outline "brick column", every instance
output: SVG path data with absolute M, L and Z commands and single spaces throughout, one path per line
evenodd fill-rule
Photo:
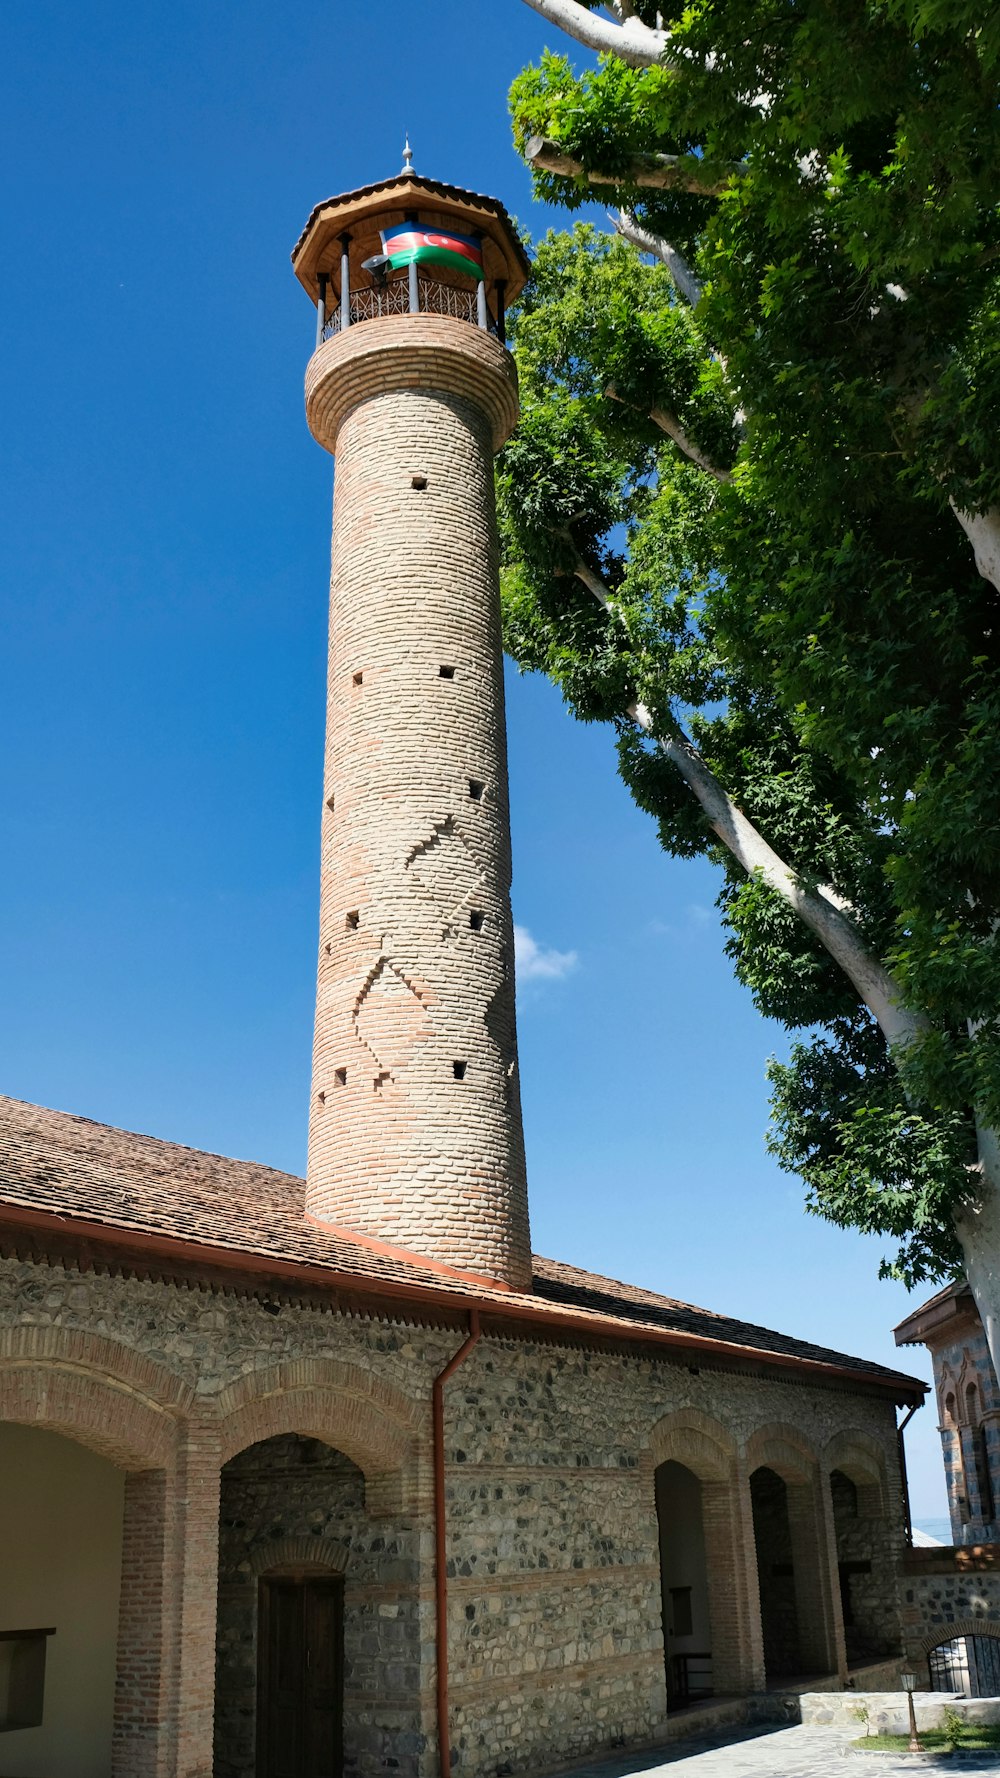
M 492 456 L 517 422 L 516 378 L 509 354 L 486 332 L 447 317 L 424 314 L 383 318 L 353 326 L 318 348 L 307 371 L 307 413 L 313 434 L 336 458 L 319 958 L 306 1206 L 309 1214 L 467 1271 L 528 1288 L 530 1248 L 516 1049 L 508 794 Z
M 172 1602 L 167 1585 L 167 1472 L 160 1470 L 128 1472 L 125 1483 L 123 1537 L 112 1752 L 112 1778 L 166 1778 L 171 1769 L 171 1639 L 169 1625 Z
M 747 1600 L 747 1633 L 743 1659 L 745 1677 L 741 1688 L 749 1692 L 762 1692 L 766 1686 L 759 1582 L 750 1477 L 746 1459 L 741 1456 L 735 1461 L 733 1491 L 735 1556 L 738 1566 L 738 1585 Z
M 837 1570 L 836 1541 L 830 1496 L 818 1466 L 805 1481 L 787 1483 L 787 1499 L 794 1577 L 796 1613 L 800 1648 L 805 1670 L 819 1674 L 838 1673 L 843 1684 L 848 1674 Z
M 752 1625 L 754 1614 L 742 1541 L 743 1525 L 735 1471 L 729 1481 L 711 1480 L 702 1481 L 702 1511 L 711 1638 L 713 1683 L 716 1693 L 745 1693 L 757 1688 Z
M 173 1577 L 176 1610 L 173 1627 L 175 1656 L 177 1724 L 175 1778 L 211 1778 L 213 1767 L 214 1700 L 215 1692 L 220 1473 L 219 1434 L 214 1424 L 190 1423 L 182 1433 L 175 1483 L 175 1510 L 173 1518 Z

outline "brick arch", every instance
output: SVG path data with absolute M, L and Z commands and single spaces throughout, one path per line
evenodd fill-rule
M 908 1650 L 914 1658 L 926 1658 L 934 1648 L 962 1637 L 983 1636 L 1000 1640 L 1000 1619 L 986 1617 L 958 1619 L 945 1625 L 940 1625 L 921 1638 L 907 1637 Z
M 347 1553 L 342 1546 L 329 1539 L 305 1535 L 284 1537 L 254 1550 L 250 1558 L 250 1568 L 254 1579 L 281 1569 L 309 1567 L 319 1568 L 341 1575 L 346 1571 Z
M 730 1481 L 736 1454 L 735 1442 L 720 1422 L 696 1409 L 687 1408 L 664 1415 L 654 1426 L 650 1434 L 647 1461 L 654 1470 L 667 1461 L 675 1461 L 685 1466 L 703 1481 Z
M 745 1564 L 742 1555 L 742 1527 L 736 1473 L 736 1444 L 721 1422 L 693 1407 L 665 1414 L 652 1428 L 641 1462 L 648 1477 L 648 1499 L 659 1520 L 654 1478 L 662 1463 L 675 1462 L 689 1470 L 699 1481 L 707 1598 L 714 1686 L 717 1691 L 728 1693 L 749 1690 L 752 1682 L 753 1648 Z M 660 1586 L 669 1585 L 661 1554 Z
M 804 1485 L 812 1479 L 819 1462 L 817 1450 L 803 1435 L 799 1429 L 787 1424 L 777 1423 L 756 1429 L 747 1443 L 745 1452 L 748 1474 L 764 1466 L 771 1469 L 791 1485 Z
M 391 1385 L 359 1367 L 328 1359 L 313 1358 L 289 1361 L 246 1374 L 224 1391 L 218 1402 L 222 1463 L 249 1446 L 289 1432 L 318 1439 L 345 1454 L 364 1474 L 367 1511 L 380 1515 L 423 1507 L 427 1500 L 420 1406 Z
M 862 1430 L 849 1429 L 837 1433 L 830 1440 L 823 1451 L 823 1468 L 828 1477 L 834 1470 L 839 1470 L 853 1482 L 857 1491 L 859 1516 L 866 1518 L 884 1517 L 886 1512 L 886 1480 L 884 1455 L 876 1440 Z
M 788 1538 L 790 1542 L 799 1658 L 805 1672 L 847 1674 L 843 1627 L 836 1585 L 832 1507 L 816 1448 L 798 1428 L 783 1422 L 759 1426 L 746 1443 L 746 1471 L 750 1479 L 760 1468 L 772 1471 L 785 1483 Z M 759 1592 L 768 1570 L 768 1546 L 761 1547 L 755 1516 L 751 1507 Z
M 13 1328 L 0 1334 L 0 1420 L 35 1426 L 76 1440 L 128 1471 L 160 1470 L 172 1462 L 176 1448 L 178 1417 L 190 1398 L 190 1390 L 162 1367 L 140 1357 L 119 1342 L 80 1331 L 51 1328 Z

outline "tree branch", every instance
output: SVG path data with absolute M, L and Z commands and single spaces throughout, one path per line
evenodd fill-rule
M 636 221 L 631 212 L 623 210 L 611 217 L 616 232 L 642 252 L 657 257 L 667 268 L 680 295 L 693 307 L 699 302 L 702 292 L 702 285 L 680 252 L 663 239 L 642 228 Z
M 923 1027 L 920 1019 L 900 1003 L 895 982 L 878 957 L 867 948 L 846 902 L 821 886 L 807 887 L 761 835 L 729 795 L 694 746 L 678 727 L 668 738 L 656 734 L 652 717 L 645 706 L 638 702 L 629 707 L 628 714 L 651 737 L 697 799 L 715 835 L 749 876 L 757 876 L 778 894 L 819 941 L 852 984 L 877 1021 L 889 1045 L 901 1051 L 913 1043 Z M 609 591 L 599 576 L 579 558 L 573 572 L 606 609 L 609 605 Z
M 722 469 L 708 458 L 686 431 L 673 413 L 654 403 L 647 411 L 648 416 L 659 429 L 666 433 L 686 456 L 700 468 L 721 482 L 732 482 L 732 471 Z M 631 407 L 635 404 L 625 403 L 613 383 L 604 390 L 606 398 Z M 643 412 L 637 406 L 634 411 Z
M 576 0 L 524 0 L 528 5 L 545 19 L 586 47 L 601 53 L 610 53 L 632 67 L 643 67 L 666 61 L 670 35 L 666 30 L 647 26 L 634 16 L 617 23 L 596 16 Z
M 744 169 L 741 162 L 706 161 L 695 155 L 674 155 L 658 153 L 643 153 L 632 156 L 625 174 L 608 174 L 588 171 L 581 161 L 568 154 L 560 144 L 542 136 L 531 136 L 525 144 L 524 157 L 531 168 L 569 177 L 585 177 L 592 187 L 634 186 L 685 191 L 707 196 L 717 196 L 726 188 L 732 178 Z
M 1000 508 L 994 507 L 981 514 L 972 514 L 959 508 L 953 498 L 949 502 L 962 528 L 972 544 L 977 568 L 982 576 L 1000 592 Z

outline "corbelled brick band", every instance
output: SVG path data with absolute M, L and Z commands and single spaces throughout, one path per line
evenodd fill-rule
M 516 380 L 511 358 L 489 335 L 458 320 L 419 314 L 360 324 L 319 347 L 307 371 L 307 412 L 314 435 L 336 458 L 319 963 L 306 1206 L 313 1216 L 524 1290 L 530 1283 L 530 1243 L 516 1051 L 509 817 L 492 454 L 517 422 Z

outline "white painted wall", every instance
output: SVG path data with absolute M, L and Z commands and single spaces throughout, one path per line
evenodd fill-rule
M 125 1475 L 109 1462 L 69 1440 L 49 1432 L 0 1423 L 0 1630 L 55 1626 L 56 1634 L 48 1639 L 43 1724 L 37 1728 L 0 1732 L 0 1774 L 12 1778 L 109 1778 Z

